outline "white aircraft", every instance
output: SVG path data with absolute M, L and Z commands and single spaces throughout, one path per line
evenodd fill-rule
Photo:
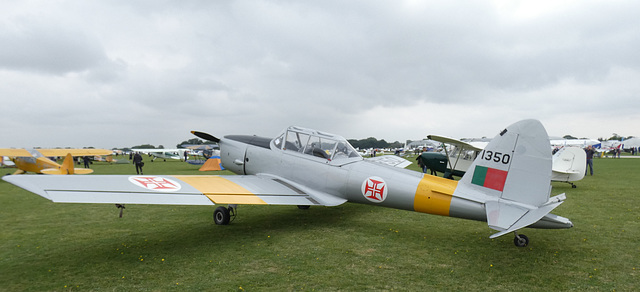
M 586 153 L 581 147 L 561 147 L 552 157 L 552 181 L 565 182 L 571 184 L 573 189 L 577 187 L 573 182 L 583 179 L 586 172 Z
M 151 149 L 135 148 L 130 151 L 138 152 L 150 155 L 154 157 L 152 160 L 153 161 L 158 158 L 164 159 L 165 162 L 167 159 L 171 159 L 180 160 L 184 159 L 184 153 L 190 151 L 190 149 L 165 149 L 159 148 Z
M 553 147 L 557 147 L 570 146 L 586 148 L 586 147 L 591 145 L 592 146 L 601 143 L 600 141 L 592 139 L 550 139 L 550 145 Z

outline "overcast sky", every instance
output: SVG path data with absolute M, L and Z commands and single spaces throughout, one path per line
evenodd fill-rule
M 289 124 L 312 128 L 354 139 L 373 137 L 391 142 L 420 139 L 431 133 L 455 138 L 493 136 L 508 125 L 524 118 L 540 119 L 550 136 L 572 135 L 578 137 L 640 136 L 640 1 L 370 1 L 81 1 L 0 1 L 0 147 L 128 147 L 147 143 L 172 148 L 181 141 L 193 138 L 189 130 L 205 131 L 219 137 L 230 134 L 254 134 L 273 138 Z

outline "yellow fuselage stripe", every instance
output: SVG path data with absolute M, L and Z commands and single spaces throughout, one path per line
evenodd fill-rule
M 414 210 L 418 212 L 433 214 L 438 215 L 449 216 L 449 212 L 453 193 L 457 186 L 457 181 L 452 180 L 425 174 L 420 182 L 419 182 L 414 199 Z
M 209 198 L 210 200 L 216 204 L 268 204 L 253 193 L 241 186 L 231 181 L 219 176 L 173 176 L 178 179 L 179 179 L 195 188 Z

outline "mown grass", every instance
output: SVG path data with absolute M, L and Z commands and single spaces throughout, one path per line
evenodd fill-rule
M 566 192 L 568 200 L 553 212 L 569 218 L 575 223 L 575 228 L 564 230 L 526 229 L 522 231 L 532 240 L 527 248 L 515 248 L 510 235 L 491 240 L 487 237 L 493 232 L 485 223 L 348 203 L 335 207 L 316 207 L 306 210 L 283 206 L 240 206 L 238 218 L 228 226 L 216 226 L 212 221 L 213 208 L 201 206 L 171 206 L 127 205 L 123 218 L 118 218 L 118 210 L 113 205 L 56 204 L 4 182 L 0 181 L 0 227 L 0 290 L 11 291 L 113 290 L 117 291 L 214 290 L 226 291 L 249 290 L 316 290 L 460 290 L 483 291 L 526 290 L 538 291 L 565 290 L 629 291 L 639 288 L 640 250 L 640 200 L 637 176 L 640 172 L 640 159 L 595 159 L 596 176 L 586 176 L 575 190 L 565 183 L 553 183 L 553 195 Z M 196 166 L 178 162 L 146 161 L 145 174 L 201 174 Z M 135 174 L 134 166 L 96 162 L 92 166 L 97 174 Z

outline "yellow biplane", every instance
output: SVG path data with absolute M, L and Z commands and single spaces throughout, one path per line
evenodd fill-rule
M 92 173 L 93 170 L 85 168 L 75 168 L 74 165 L 73 157 L 84 156 L 111 155 L 113 151 L 105 149 L 33 149 L 29 150 L 25 149 L 18 149 L 0 148 L 0 156 L 7 156 L 18 170 L 13 174 L 22 174 L 28 172 L 63 175 L 66 174 L 85 174 Z M 65 156 L 63 163 L 59 164 L 48 157 L 60 157 Z

